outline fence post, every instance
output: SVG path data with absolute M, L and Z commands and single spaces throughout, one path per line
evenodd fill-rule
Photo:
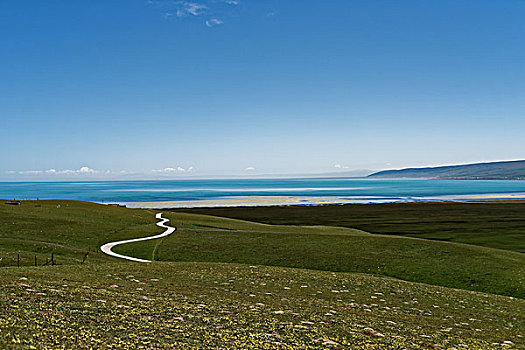
M 17 254 L 17 267 L 20 267 L 20 254 Z
M 54 258 L 54 254 L 52 251 L 51 258 L 51 265 L 54 266 L 55 265 Z
M 34 261 L 35 266 L 37 266 L 37 257 L 35 254 Z

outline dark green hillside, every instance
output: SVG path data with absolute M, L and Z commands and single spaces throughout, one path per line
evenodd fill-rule
M 525 202 L 510 202 L 442 203 L 411 203 L 389 204 L 349 205 L 266 207 L 176 209 L 180 211 L 219 216 L 279 225 L 324 225 L 357 228 L 371 233 L 401 235 L 428 239 L 458 242 L 521 252 L 525 252 Z
M 425 178 L 448 179 L 525 179 L 525 159 L 518 161 L 497 162 L 485 163 L 481 163 L 453 166 L 430 167 L 422 168 L 410 168 L 398 170 L 391 170 L 381 171 L 370 175 L 367 177 L 380 178 Z

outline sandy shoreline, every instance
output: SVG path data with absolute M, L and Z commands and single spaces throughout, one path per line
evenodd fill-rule
M 197 200 L 177 201 L 141 202 L 119 202 L 119 204 L 125 205 L 129 208 L 145 208 L 152 209 L 175 208 L 227 207 L 274 206 L 303 205 L 331 205 L 354 204 L 389 203 L 419 202 L 454 201 L 479 201 L 510 200 L 525 200 L 525 193 L 505 193 L 501 194 L 486 194 L 462 195 L 409 198 L 378 197 L 376 196 L 339 196 L 314 197 L 306 196 L 262 196 L 242 197 L 223 199 Z

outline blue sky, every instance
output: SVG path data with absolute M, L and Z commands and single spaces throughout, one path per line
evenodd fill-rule
M 133 175 L 141 177 L 236 174 L 307 173 L 447 164 L 525 158 L 525 0 L 339 0 L 329 1 L 295 0 L 203 0 L 187 1 L 139 0 L 47 1 L 7 0 L 0 3 L 0 179 L 124 178 Z

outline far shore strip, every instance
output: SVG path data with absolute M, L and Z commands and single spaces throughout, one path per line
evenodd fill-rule
M 301 205 L 331 205 L 354 204 L 390 203 L 409 202 L 439 202 L 460 201 L 464 202 L 473 201 L 508 200 L 516 200 L 525 199 L 525 193 L 502 193 L 499 194 L 448 195 L 443 196 L 412 198 L 403 198 L 372 196 L 346 196 L 342 197 L 332 196 L 319 197 L 303 196 L 256 196 L 235 198 L 200 200 L 176 201 L 142 202 L 126 202 L 118 203 L 125 205 L 129 208 L 144 208 L 153 209 L 176 208 L 229 207 L 235 207 L 276 206 Z
M 105 244 L 100 247 L 101 251 L 109 255 L 114 257 L 132 261 L 139 262 L 152 262 L 149 260 L 142 259 L 119 254 L 112 251 L 112 248 L 117 245 L 155 239 L 165 237 L 173 233 L 177 228 L 165 225 L 165 223 L 169 222 L 170 220 L 166 218 L 162 218 L 162 213 L 157 213 L 155 217 L 161 221 L 156 223 L 157 226 L 161 227 L 167 230 L 161 234 L 153 236 L 146 237 L 113 242 Z

